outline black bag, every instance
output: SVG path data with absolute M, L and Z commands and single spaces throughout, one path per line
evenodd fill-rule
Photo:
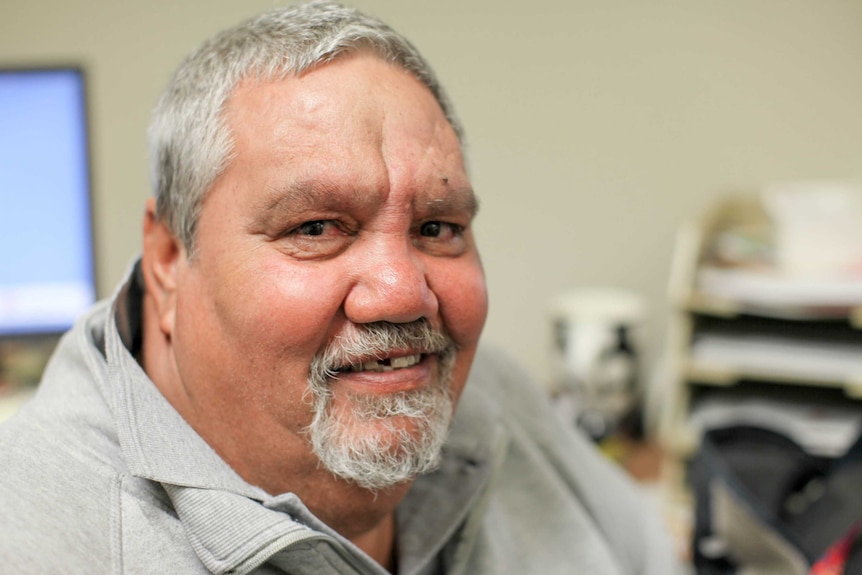
M 749 426 L 733 426 L 706 432 L 690 465 L 688 477 L 695 497 L 695 521 L 693 539 L 693 561 L 698 575 L 807 575 L 814 564 L 835 544 L 854 532 L 862 519 L 862 439 L 858 440 L 845 455 L 837 459 L 813 456 L 787 437 L 772 430 Z M 862 541 L 855 536 L 843 570 L 844 575 L 862 575 Z

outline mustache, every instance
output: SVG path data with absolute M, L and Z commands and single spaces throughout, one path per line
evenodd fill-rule
M 322 351 L 313 358 L 310 368 L 310 376 L 312 380 L 321 381 L 337 377 L 339 372 L 353 365 L 357 365 L 374 358 L 383 359 L 393 351 L 402 351 L 406 350 L 424 354 L 439 354 L 445 358 L 457 352 L 457 345 L 445 329 L 434 327 L 425 317 L 414 321 L 405 323 L 395 323 L 383 321 L 365 324 L 348 324 L 344 331 L 333 338 Z

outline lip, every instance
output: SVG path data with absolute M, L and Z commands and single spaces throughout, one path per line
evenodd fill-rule
M 438 366 L 439 355 L 435 353 L 423 354 L 419 362 L 412 366 L 384 372 L 368 371 L 351 372 L 347 371 L 339 372 L 338 376 L 331 381 L 332 388 L 345 388 L 356 393 L 371 394 L 378 394 L 393 393 L 418 389 L 427 386 L 438 373 Z M 402 353 L 389 353 L 386 357 L 390 359 L 412 355 L 416 352 L 406 352 Z

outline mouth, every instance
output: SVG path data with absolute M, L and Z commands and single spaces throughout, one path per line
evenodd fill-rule
M 423 359 L 427 357 L 427 354 L 412 354 L 396 357 L 376 358 L 366 361 L 345 366 L 336 370 L 340 373 L 373 372 L 389 372 L 414 366 L 419 364 Z

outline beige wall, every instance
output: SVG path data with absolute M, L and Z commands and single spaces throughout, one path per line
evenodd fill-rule
M 354 5 L 380 16 L 414 40 L 433 63 L 457 105 L 468 131 L 474 182 L 483 202 L 477 227 L 493 299 L 485 337 L 508 348 L 546 379 L 549 335 L 545 317 L 548 300 L 562 290 L 581 285 L 615 285 L 642 291 L 652 306 L 653 355 L 663 326 L 665 284 L 676 225 L 728 189 L 753 189 L 772 180 L 862 177 L 862 0 L 653 0 L 539 0 L 520 2 L 482 0 L 436 1 L 357 0 Z M 100 294 L 108 295 L 139 245 L 141 206 L 149 193 L 144 135 L 149 113 L 170 71 L 185 53 L 215 30 L 277 4 L 271 0 L 0 0 L 0 64 L 82 62 L 89 71 Z

